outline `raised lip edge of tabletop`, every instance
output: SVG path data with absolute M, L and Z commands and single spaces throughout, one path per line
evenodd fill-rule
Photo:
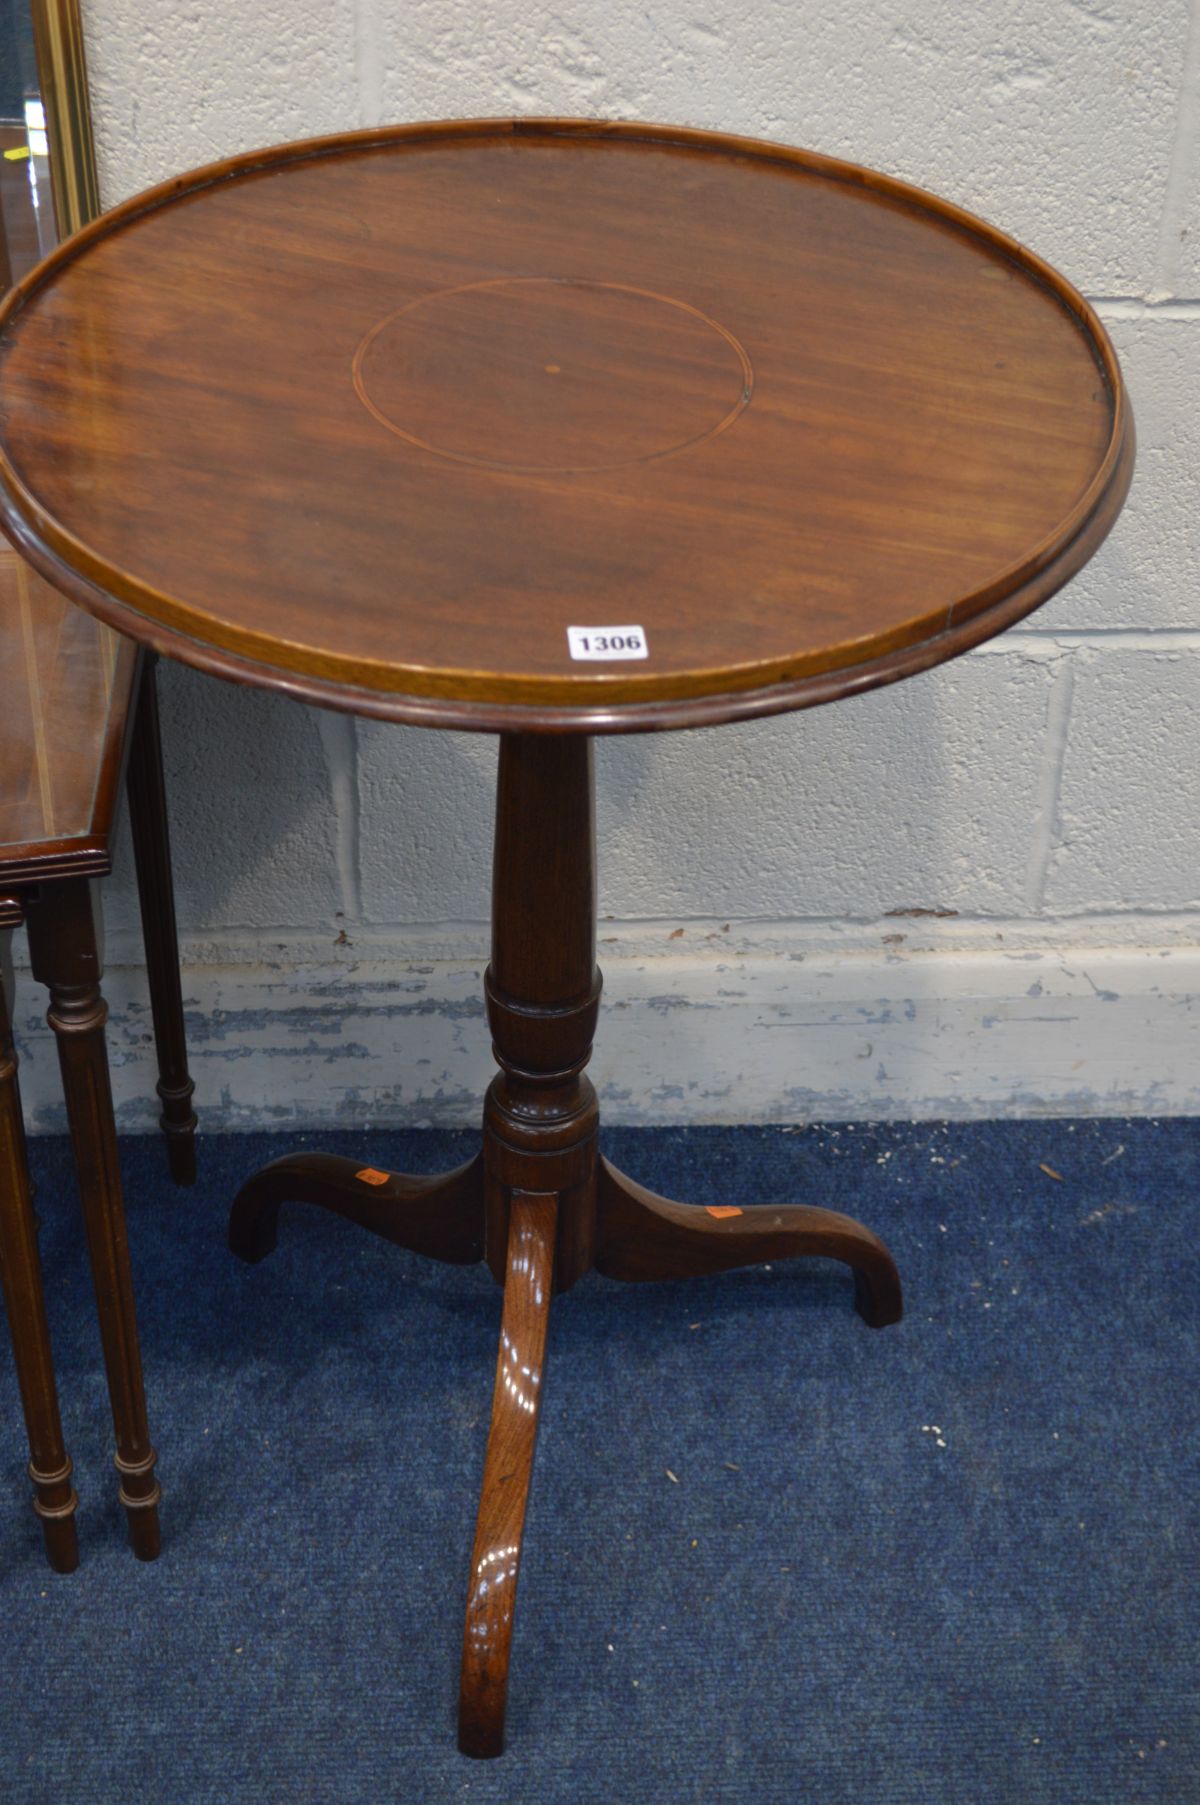
M 126 636 L 206 672 L 341 710 L 411 724 L 494 731 L 640 731 L 714 724 L 806 707 L 870 689 L 936 665 L 1004 629 L 1042 604 L 1084 566 L 1116 520 L 1132 479 L 1136 439 L 1132 411 L 1114 348 L 1094 308 L 1059 271 L 1002 230 L 944 198 L 874 169 L 783 143 L 685 126 L 549 116 L 424 121 L 331 134 L 246 152 L 175 176 L 133 196 L 62 241 L 0 302 L 0 336 L 37 292 L 95 241 L 182 197 L 265 168 L 394 143 L 514 136 L 594 138 L 681 145 L 799 166 L 823 178 L 867 188 L 946 221 L 1016 264 L 1071 315 L 1097 361 L 1112 400 L 1112 424 L 1107 447 L 1092 479 L 1054 532 L 979 589 L 951 603 L 941 632 L 905 623 L 857 642 L 859 657 L 829 665 L 813 654 L 673 675 L 598 673 L 567 677 L 438 670 L 337 660 L 295 644 L 296 663 L 282 664 L 263 656 L 263 636 L 232 627 L 225 645 L 175 624 L 197 619 L 195 611 L 97 556 L 37 503 L 0 445 L 0 526 L 34 568 L 70 598 Z M 162 618 L 145 613 L 138 600 L 151 601 Z

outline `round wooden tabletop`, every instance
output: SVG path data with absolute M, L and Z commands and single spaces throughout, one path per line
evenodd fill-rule
M 1094 312 L 1060 276 L 1009 239 L 949 204 L 866 170 L 774 145 L 691 131 L 590 121 L 518 120 L 401 128 L 283 147 L 199 171 L 130 201 L 67 242 L 12 292 L 0 314 L 0 501 L 7 533 L 52 582 L 130 636 L 210 671 L 383 718 L 485 728 L 607 731 L 700 724 L 802 706 L 893 679 L 952 656 L 1024 615 L 1079 570 L 1112 525 L 1131 477 L 1134 429 L 1114 353 Z

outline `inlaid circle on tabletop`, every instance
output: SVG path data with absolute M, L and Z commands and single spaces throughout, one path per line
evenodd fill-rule
M 585 474 L 682 452 L 729 426 L 751 399 L 753 373 L 748 357 L 733 335 L 684 302 L 618 284 L 539 277 L 499 279 L 425 296 L 388 316 L 365 337 L 354 358 L 355 383 L 362 401 L 382 423 L 421 448 L 466 463 L 532 472 Z M 447 417 L 445 396 L 462 389 L 469 399 L 460 413 Z M 677 381 L 681 365 L 690 372 L 686 388 Z
M 369 714 L 441 725 L 600 731 L 725 720 L 818 702 L 931 665 L 996 632 L 1054 593 L 1092 554 L 1120 509 L 1133 463 L 1133 423 L 1108 337 L 1083 298 L 1035 256 L 953 206 L 871 172 L 784 147 L 673 128 L 524 120 L 395 128 L 253 154 L 174 181 L 119 207 L 61 247 L 10 295 L 0 315 L 0 504 L 8 533 L 52 582 L 133 637 L 204 668 Z

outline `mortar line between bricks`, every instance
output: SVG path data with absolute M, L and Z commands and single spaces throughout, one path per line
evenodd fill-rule
M 1200 0 L 1192 0 L 1176 111 L 1175 128 L 1167 176 L 1155 262 L 1156 285 L 1150 299 L 1159 300 L 1170 296 L 1179 277 L 1182 257 L 1182 235 L 1196 155 L 1200 147 Z
M 1088 297 L 1102 320 L 1155 320 L 1164 321 L 1193 320 L 1200 317 L 1200 298 L 1172 297 L 1164 299 L 1124 296 L 1096 297 Z
M 335 862 L 344 927 L 357 926 L 361 916 L 359 795 L 358 784 L 357 724 L 352 716 L 321 709 L 318 713 L 318 728 L 327 770 L 335 818 Z
M 970 657 L 1039 653 L 1052 656 L 1055 651 L 1087 647 L 1101 651 L 1146 651 L 1158 653 L 1200 652 L 1200 629 L 1182 628 L 1097 628 L 1059 629 L 1047 627 L 1041 630 L 1031 628 L 1009 632 L 973 649 Z
M 1043 907 L 1050 864 L 1057 843 L 1062 781 L 1068 740 L 1074 684 L 1075 658 L 1068 654 L 1055 675 L 1048 700 L 1042 766 L 1039 778 L 1037 811 L 1027 867 L 1023 898 L 1027 913 L 1036 917 Z
M 676 960 L 700 956 L 736 963 L 761 956 L 777 959 L 780 939 L 792 943 L 819 938 L 828 953 L 859 952 L 876 938 L 899 933 L 906 940 L 925 941 L 931 950 L 962 949 L 968 939 L 994 951 L 993 941 L 1002 940 L 1004 951 L 1020 948 L 1032 936 L 1043 951 L 1062 936 L 1084 934 L 1090 943 L 1119 951 L 1161 949 L 1177 940 L 1192 950 L 1200 943 L 1200 905 L 1160 907 L 1139 903 L 1044 911 L 1036 915 L 985 915 L 969 910 L 931 917 L 920 910 L 883 915 L 703 916 L 675 913 L 653 917 L 607 918 L 600 924 L 604 959 L 644 962 L 665 954 Z M 266 944 L 258 930 L 220 930 L 180 937 L 184 967 L 195 971 L 248 964 L 277 971 L 280 988 L 288 989 L 299 966 L 315 985 L 364 981 L 363 968 L 382 962 L 425 979 L 438 967 L 451 965 L 481 974 L 487 958 L 487 922 L 375 922 L 357 932 L 353 952 L 339 962 L 317 963 L 312 942 L 327 937 L 310 930 L 268 930 L 277 937 Z M 113 933 L 105 969 L 142 968 L 142 947 L 136 928 Z M 1153 930 L 1153 940 L 1127 941 L 1125 933 L 1139 926 Z M 27 953 L 18 946 L 16 963 L 21 972 L 28 969 Z M 755 944 L 747 946 L 740 937 L 753 931 Z M 685 937 L 674 938 L 682 924 Z
M 382 123 L 383 105 L 382 59 L 375 0 L 354 0 L 353 11 L 354 53 L 354 69 L 359 111 L 360 125 L 366 129 Z

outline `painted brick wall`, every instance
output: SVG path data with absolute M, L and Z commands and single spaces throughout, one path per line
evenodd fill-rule
M 631 1120 L 1200 1107 L 1197 774 L 1200 759 L 1200 0 L 996 0 L 984 9 L 937 0 L 658 2 L 503 0 L 268 0 L 84 0 L 104 200 L 109 203 L 186 166 L 260 143 L 386 120 L 517 111 L 660 118 L 790 140 L 881 167 L 980 211 L 1060 266 L 1098 305 L 1125 365 L 1140 429 L 1139 469 L 1123 522 L 1084 575 L 1019 630 L 942 670 L 849 704 L 766 723 L 602 745 L 598 762 L 607 1007 L 595 1071 L 610 1112 Z M 476 998 L 485 945 L 493 743 L 354 722 L 170 669 L 163 681 L 192 1042 L 208 1122 L 470 1119 L 489 1060 Z M 128 869 L 110 887 L 114 1061 L 124 1120 L 146 1126 L 151 1072 Z M 35 1031 L 26 1090 L 43 1125 L 58 1120 L 53 1075 Z M 22 991 L 24 1026 L 33 1032 L 38 1002 Z

